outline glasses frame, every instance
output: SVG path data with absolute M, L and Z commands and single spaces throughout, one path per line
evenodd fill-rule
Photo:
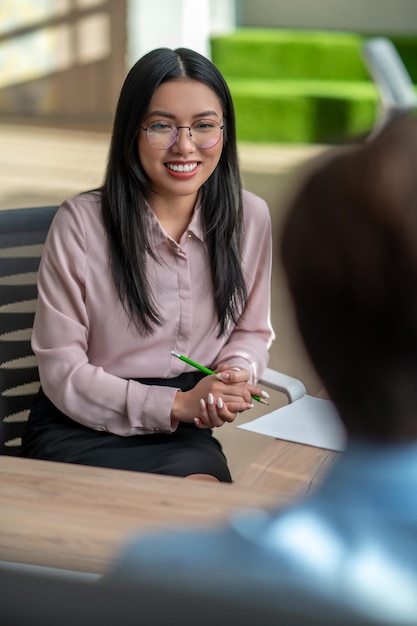
M 183 128 L 188 129 L 189 134 L 189 138 L 194 145 L 198 149 L 209 149 L 215 147 L 219 142 L 221 138 L 223 129 L 224 129 L 224 124 L 221 124 L 215 120 L 203 118 L 195 121 L 191 126 L 185 125 L 176 126 L 176 125 L 169 121 L 163 120 L 155 120 L 152 124 L 158 123 L 160 121 L 167 125 L 171 126 L 173 130 L 177 131 L 175 137 L 171 143 L 165 147 L 161 148 L 155 147 L 151 142 L 148 134 L 149 126 L 147 127 L 140 126 L 140 130 L 145 131 L 148 144 L 154 149 L 159 150 L 165 150 L 169 149 L 177 142 L 180 135 L 179 130 Z M 216 142 L 209 146 L 200 146 L 196 145 L 192 137 L 192 130 L 195 123 L 207 121 L 213 124 L 216 124 L 219 128 L 219 136 Z

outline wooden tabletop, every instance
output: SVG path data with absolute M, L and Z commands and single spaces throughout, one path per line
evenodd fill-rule
M 253 490 L 278 494 L 281 498 L 290 499 L 308 493 L 320 483 L 337 457 L 340 453 L 307 445 L 277 439 L 273 439 L 270 445 L 259 455 L 239 477 L 235 484 L 240 487 L 249 488 Z
M 190 480 L 179 478 L 12 457 L 2 456 L 0 460 L 0 560 L 74 570 L 100 573 L 104 571 L 130 533 L 178 525 L 198 525 L 221 522 L 236 508 L 276 505 L 285 501 L 273 493 L 259 492 L 234 485 Z
M 322 480 L 340 453 L 334 451 L 280 439 L 272 439 L 270 445 L 241 473 L 236 482 L 238 486 L 275 493 L 284 498 L 292 498 L 306 494 L 316 487 Z M 330 399 L 326 389 L 321 387 L 315 397 L 323 399 Z
M 286 504 L 300 494 L 308 491 L 321 480 L 337 454 L 321 449 L 279 440 L 271 439 L 271 444 L 234 484 L 198 481 L 166 476 L 4 456 L 0 457 L 0 560 L 85 572 L 103 573 L 130 534 L 146 532 L 153 529 L 188 525 L 195 526 L 222 523 L 234 510 L 255 507 L 274 508 Z

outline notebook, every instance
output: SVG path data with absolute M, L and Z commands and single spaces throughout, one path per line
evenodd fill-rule
M 270 412 L 252 421 L 239 425 L 237 428 L 277 438 L 335 451 L 344 451 L 346 444 L 346 431 L 334 405 L 331 401 L 314 397 L 306 394 L 298 400 L 285 406 Z

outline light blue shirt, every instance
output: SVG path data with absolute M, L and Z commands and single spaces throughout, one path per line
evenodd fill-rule
M 242 512 L 232 518 L 227 526 L 219 529 L 170 531 L 133 539 L 110 575 L 120 580 L 176 580 L 181 584 L 203 589 L 209 585 L 222 593 L 235 592 L 260 595 L 270 600 L 278 586 L 285 586 L 292 593 L 297 590 L 354 609 L 365 616 L 397 624 L 417 625 L 417 444 L 379 445 L 356 441 L 350 443 L 319 488 L 310 496 L 286 509 L 269 512 Z

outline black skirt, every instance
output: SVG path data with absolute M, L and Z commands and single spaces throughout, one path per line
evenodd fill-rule
M 28 421 L 22 444 L 22 455 L 26 457 L 119 469 L 184 477 L 193 474 L 200 473 L 212 475 L 222 482 L 232 482 L 231 475 L 221 445 L 209 429 L 198 429 L 194 424 L 180 423 L 175 432 L 168 434 L 137 435 L 125 437 L 91 429 L 74 421 L 59 410 L 40 389 L 35 399 Z M 197 372 L 183 374 L 173 379 L 134 379 L 140 382 L 151 385 L 178 387 L 184 392 L 194 387 L 204 374 Z

